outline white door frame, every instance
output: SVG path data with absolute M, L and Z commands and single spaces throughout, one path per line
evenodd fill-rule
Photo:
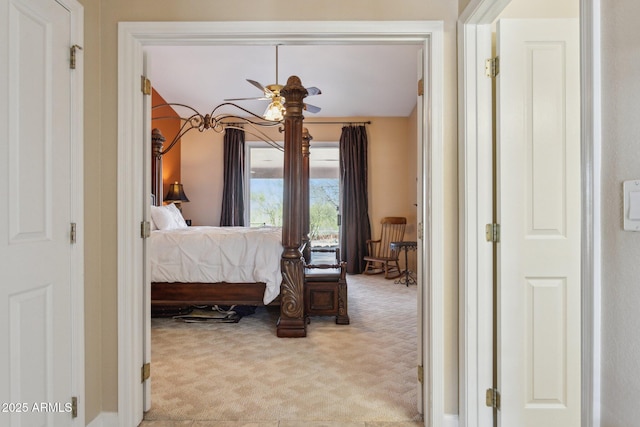
M 77 396 L 77 417 L 73 419 L 72 425 L 78 427 L 85 427 L 85 351 L 85 306 L 84 253 L 85 243 L 84 197 L 84 57 L 78 48 L 76 58 L 76 68 L 72 71 L 73 75 L 71 86 L 71 127 L 70 131 L 71 141 L 71 169 L 70 173 L 71 187 L 71 220 L 76 223 L 76 242 L 73 246 L 71 253 L 72 258 L 71 285 L 71 308 L 72 334 L 71 365 L 73 369 L 71 384 L 73 396 Z M 56 0 L 70 12 L 71 22 L 71 43 L 80 46 L 84 46 L 84 6 L 76 0 Z
M 492 178 L 491 146 L 492 142 L 491 118 L 492 104 L 491 81 L 485 77 L 485 59 L 491 58 L 491 24 L 511 0 L 472 0 L 460 17 L 458 22 L 459 118 L 459 185 L 460 269 L 459 311 L 460 319 L 460 427 L 492 426 L 492 411 L 484 406 L 484 391 L 492 385 L 492 248 L 484 240 L 484 225 L 491 222 Z M 601 126 L 600 103 L 600 0 L 580 0 L 581 64 L 581 125 L 582 237 L 581 274 L 582 382 L 581 423 L 583 427 L 599 427 L 600 359 L 600 166 Z
M 421 177 L 425 183 L 422 198 L 424 202 L 423 216 L 418 220 L 423 224 L 425 239 L 420 241 L 425 269 L 425 290 L 420 304 L 424 313 L 423 319 L 425 360 L 425 425 L 440 427 L 444 422 L 444 362 L 443 239 L 443 169 L 444 27 L 441 21 L 350 21 L 262 22 L 120 22 L 119 27 L 118 66 L 118 283 L 118 417 L 120 426 L 136 425 L 141 420 L 143 403 L 140 377 L 143 310 L 141 253 L 140 232 L 143 192 L 138 182 L 149 144 L 140 144 L 145 134 L 143 104 L 140 97 L 140 78 L 144 69 L 144 46 L 182 43 L 207 44 L 295 42 L 380 43 L 409 42 L 422 43 L 426 51 L 424 68 L 428 77 L 424 85 L 424 117 L 420 118 L 424 131 L 423 163 L 426 167 Z

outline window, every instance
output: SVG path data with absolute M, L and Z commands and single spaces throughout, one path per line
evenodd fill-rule
M 337 246 L 339 240 L 338 225 L 339 203 L 339 154 L 338 143 L 325 143 L 313 142 L 310 149 L 310 237 L 313 246 Z M 283 190 L 283 153 L 263 143 L 253 142 L 247 142 L 247 163 L 249 176 L 247 180 L 249 200 L 248 202 L 249 222 L 251 226 L 269 225 L 274 226 L 282 226 Z

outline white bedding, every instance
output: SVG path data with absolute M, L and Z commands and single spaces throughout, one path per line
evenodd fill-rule
M 150 241 L 151 282 L 201 282 L 205 283 L 224 282 L 238 283 L 265 282 L 266 287 L 263 303 L 268 304 L 279 295 L 281 279 L 280 261 L 282 253 L 281 228 L 217 227 L 194 226 L 180 229 L 152 231 Z

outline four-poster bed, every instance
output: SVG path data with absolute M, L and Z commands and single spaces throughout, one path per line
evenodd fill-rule
M 286 101 L 284 105 L 286 112 L 284 118 L 283 225 L 281 231 L 281 245 L 279 251 L 279 262 L 280 282 L 278 295 L 273 299 L 265 297 L 265 292 L 270 293 L 266 281 L 226 282 L 195 282 L 179 281 L 151 283 L 151 298 L 152 310 L 162 310 L 168 307 L 199 305 L 251 305 L 280 304 L 280 315 L 277 325 L 277 337 L 306 337 L 307 312 L 311 314 L 336 315 L 336 323 L 349 324 L 347 312 L 345 269 L 344 265 L 319 266 L 306 266 L 302 251 L 309 247 L 309 194 L 308 183 L 309 175 L 308 156 L 310 136 L 303 129 L 303 100 L 308 94 L 297 76 L 291 76 L 281 92 Z M 324 286 L 318 300 L 324 303 L 328 294 L 331 301 L 324 310 L 305 309 L 305 271 L 307 267 L 311 269 L 319 268 L 324 271 Z M 153 132 L 152 139 L 152 192 L 155 196 L 155 204 L 162 207 L 162 157 L 164 137 L 158 132 Z M 208 127 L 215 118 L 208 115 L 204 117 L 204 126 Z M 274 248 L 260 248 L 272 252 Z

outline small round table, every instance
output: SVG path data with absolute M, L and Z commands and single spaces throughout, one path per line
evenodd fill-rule
M 415 279 L 411 272 L 408 268 L 408 251 L 417 249 L 417 241 L 402 241 L 400 242 L 391 242 L 390 246 L 392 250 L 399 250 L 404 251 L 405 263 L 405 269 L 402 276 L 393 283 L 400 284 L 405 284 L 407 287 L 410 284 L 417 284 Z

